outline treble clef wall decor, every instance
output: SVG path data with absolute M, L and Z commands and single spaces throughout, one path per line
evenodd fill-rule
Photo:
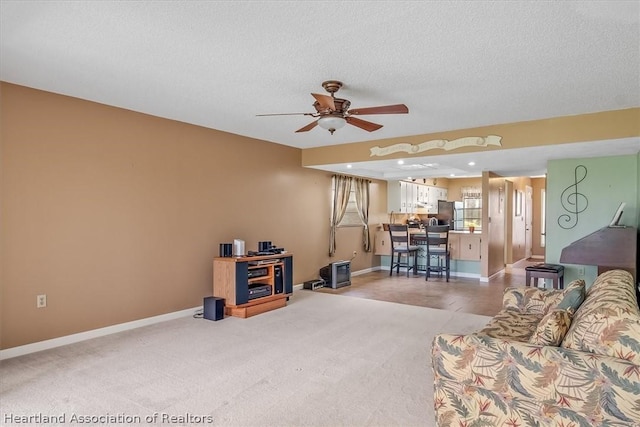
M 573 228 L 578 224 L 579 214 L 585 211 L 588 205 L 588 200 L 586 196 L 578 191 L 578 184 L 582 182 L 587 176 L 587 168 L 582 165 L 575 166 L 574 175 L 574 183 L 564 189 L 561 195 L 561 205 L 568 213 L 563 214 L 558 217 L 558 225 L 564 229 L 569 229 Z

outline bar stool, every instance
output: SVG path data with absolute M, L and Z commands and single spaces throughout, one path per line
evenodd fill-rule
M 537 288 L 537 279 L 541 278 L 546 279 L 552 279 L 553 283 L 553 289 L 564 289 L 564 266 L 555 264 L 548 264 L 544 263 L 525 267 L 526 277 L 526 286 L 530 286 L 531 279 L 534 279 L 534 284 Z
M 406 267 L 407 271 L 406 270 L 407 278 L 409 275 L 409 271 L 413 269 L 414 276 L 417 274 L 417 254 L 419 249 L 418 246 L 412 245 L 410 240 L 410 236 L 407 224 L 389 224 L 389 229 L 391 245 L 391 256 L 390 277 L 393 273 L 393 269 L 396 268 L 396 274 L 399 274 L 400 267 Z M 413 257 L 413 264 L 410 263 L 410 258 Z M 395 256 L 398 259 L 394 260 Z
M 448 240 L 449 238 L 449 225 L 431 225 L 426 227 L 426 244 L 427 254 L 426 275 L 425 280 L 428 280 L 431 272 L 437 272 L 440 277 L 444 271 L 446 277 L 446 281 L 449 282 L 450 274 L 450 252 Z M 431 264 L 432 258 L 437 258 L 437 265 Z

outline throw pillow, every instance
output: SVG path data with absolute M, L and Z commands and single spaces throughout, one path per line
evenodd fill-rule
M 586 295 L 585 281 L 581 279 L 577 279 L 569 283 L 564 289 L 560 290 L 549 290 L 544 300 L 544 313 L 547 313 L 552 310 L 556 308 L 564 299 L 568 295 L 573 295 L 576 293 L 585 293 Z
M 529 344 L 551 346 L 559 346 L 562 342 L 571 325 L 571 317 L 572 313 L 568 310 L 564 309 L 553 309 L 543 316 L 543 317 L 538 324 L 534 332 L 529 339 Z
M 558 309 L 563 309 L 568 310 L 572 315 L 584 301 L 586 296 L 586 290 L 584 281 L 580 280 L 581 283 L 576 283 L 577 286 L 570 286 L 568 287 L 564 297 L 556 307 Z
M 542 315 L 521 313 L 515 310 L 502 310 L 494 316 L 484 328 L 477 332 L 478 335 L 484 335 L 495 338 L 524 342 L 528 341 L 537 324 L 539 325 Z
M 543 315 L 554 309 L 569 295 L 571 295 L 564 304 L 571 306 L 576 303 L 576 307 L 580 305 L 578 302 L 580 294 L 585 295 L 585 280 L 579 279 L 573 281 L 562 290 L 543 289 L 532 287 L 517 288 L 511 287 L 505 289 L 503 297 L 503 309 L 510 310 L 514 310 L 523 313 Z

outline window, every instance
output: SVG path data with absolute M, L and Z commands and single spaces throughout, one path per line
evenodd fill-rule
M 519 190 L 515 190 L 515 216 L 522 216 L 523 198 L 523 192 Z
M 481 228 L 482 222 L 482 201 L 481 197 L 463 197 L 463 221 L 464 229 L 467 229 L 471 226 L 475 227 L 476 229 Z
M 463 187 L 461 192 L 463 204 L 462 209 L 462 214 L 461 216 L 463 228 L 468 230 L 471 226 L 479 230 L 482 226 L 482 192 L 480 188 L 470 187 Z
M 340 227 L 344 227 L 363 226 L 363 224 L 357 209 L 357 206 L 355 196 L 355 190 L 352 186 L 350 193 L 348 204 L 344 215 L 342 219 L 338 225 Z
M 351 185 L 350 193 L 348 202 L 346 210 L 343 217 L 339 223 L 338 222 L 338 227 L 359 227 L 363 226 L 363 223 L 358 212 L 355 193 L 355 185 Z M 332 189 L 331 200 L 334 200 L 335 188 L 335 176 L 332 181 Z

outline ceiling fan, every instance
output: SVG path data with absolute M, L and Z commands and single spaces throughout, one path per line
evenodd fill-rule
M 319 118 L 307 125 L 295 131 L 298 132 L 306 132 L 314 128 L 318 125 L 327 130 L 332 134 L 347 123 L 370 132 L 377 130 L 384 126 L 360 119 L 353 116 L 381 114 L 404 114 L 408 113 L 408 108 L 405 104 L 400 104 L 354 109 L 348 110 L 351 104 L 349 100 L 335 97 L 335 93 L 342 87 L 343 83 L 336 80 L 329 80 L 322 83 L 323 88 L 331 95 L 317 94 L 311 94 L 316 100 L 313 105 L 317 112 L 313 113 L 292 113 L 260 114 L 256 116 L 295 115 L 306 115 Z

